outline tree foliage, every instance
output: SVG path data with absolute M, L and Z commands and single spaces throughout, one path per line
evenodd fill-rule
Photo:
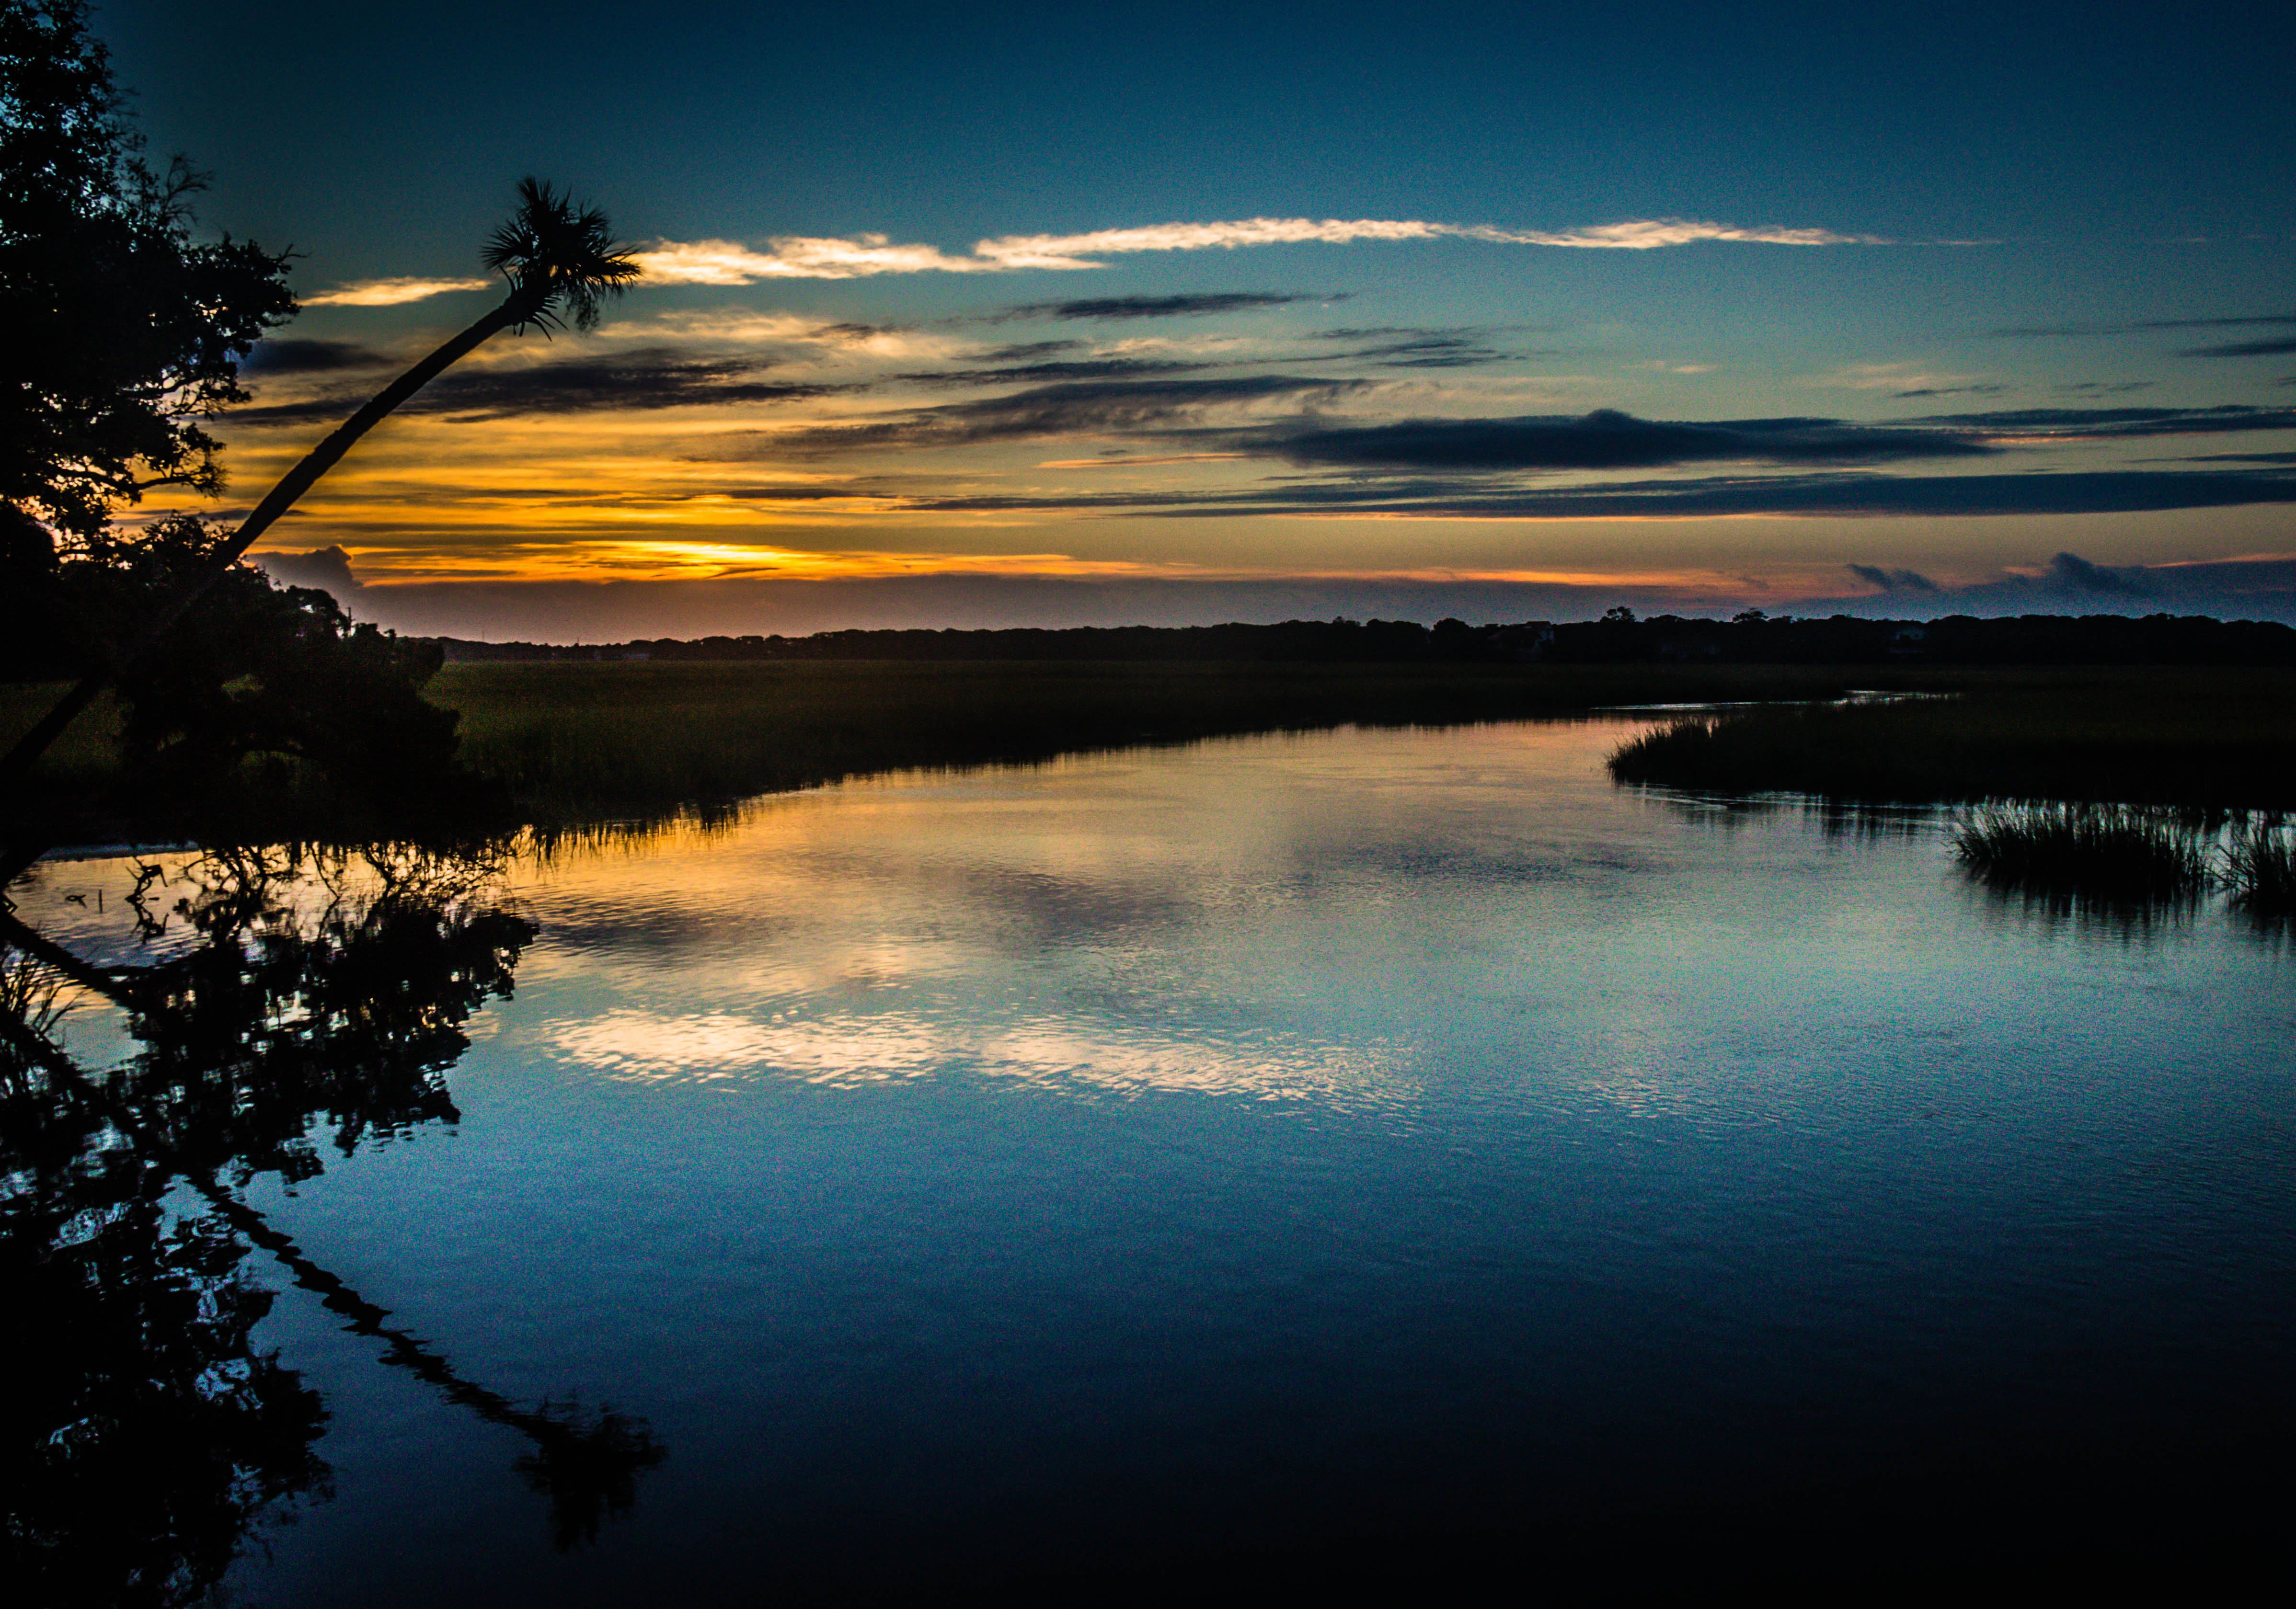
M 39 622 L 50 633 L 38 660 L 23 667 L 46 676 L 107 666 L 119 700 L 117 783 L 105 798 L 79 799 L 45 786 L 7 804 L 0 826 L 32 839 L 101 829 L 221 842 L 315 833 L 462 831 L 498 813 L 498 792 L 457 764 L 459 716 L 424 699 L 422 690 L 442 660 L 440 647 L 353 622 L 325 591 L 279 586 L 254 568 L 234 565 L 147 654 L 118 653 L 228 534 L 199 516 L 176 514 L 124 535 L 101 532 L 57 564 L 37 592 Z
M 455 766 L 458 715 L 426 702 L 421 690 L 442 661 L 439 647 L 354 623 L 324 590 L 280 587 L 253 568 L 236 566 L 161 641 L 159 650 L 124 661 L 116 683 L 123 708 L 119 737 L 121 764 L 152 823 L 204 838 L 294 831 L 308 820 L 330 819 L 342 825 L 422 825 L 409 816 L 452 813 L 476 801 L 471 782 Z M 92 653 L 137 629 L 225 535 L 199 517 L 178 516 L 154 522 L 129 541 L 95 540 L 87 554 L 61 566 L 58 593 Z
M 20 567 L 37 557 L 29 514 L 72 539 L 100 532 L 116 508 L 163 484 L 211 493 L 220 486 L 216 442 L 201 421 L 244 396 L 236 367 L 262 333 L 296 310 L 284 274 L 288 258 L 245 241 L 197 241 L 190 202 L 205 181 L 181 156 L 156 168 L 144 159 L 142 138 L 124 118 L 104 45 L 89 33 L 85 0 L 0 0 L 0 314 L 7 383 L 0 386 L 0 499 L 11 506 L 0 541 Z

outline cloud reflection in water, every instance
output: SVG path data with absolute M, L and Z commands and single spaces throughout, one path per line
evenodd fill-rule
M 559 1058 L 615 1080 L 667 1086 L 704 1083 L 734 1085 L 774 1078 L 839 1088 L 926 1076 L 953 1066 L 1042 1087 L 1082 1091 L 1191 1090 L 1230 1097 L 1308 1100 L 1329 1106 L 1359 1107 L 1409 1099 L 1416 1085 L 1390 1065 L 1402 1056 L 1394 1048 L 1320 1041 L 1281 1031 L 1174 1034 L 1086 1029 L 1059 1018 L 1023 1019 L 1001 1029 L 969 1031 L 901 1015 L 759 1019 L 722 1012 L 673 1016 L 624 1009 L 586 1019 L 561 1019 L 542 1030 Z

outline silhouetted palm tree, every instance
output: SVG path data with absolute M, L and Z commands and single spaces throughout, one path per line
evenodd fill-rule
M 599 322 L 604 300 L 639 277 L 641 270 L 630 254 L 616 246 L 607 216 L 596 208 L 577 208 L 566 194 L 531 176 L 521 182 L 519 211 L 492 234 L 481 255 L 485 265 L 504 274 L 511 289 L 503 302 L 409 369 L 340 426 L 289 472 L 207 563 L 217 573 L 229 567 L 367 431 L 453 363 L 504 329 L 521 333 L 529 326 L 592 328 Z
M 500 304 L 407 370 L 324 439 L 280 480 L 229 538 L 205 555 L 134 643 L 108 666 L 91 673 L 0 760 L 0 791 L 21 785 L 34 763 L 125 665 L 140 657 L 220 576 L 369 430 L 453 363 L 504 329 L 521 333 L 529 327 L 594 328 L 609 297 L 618 295 L 643 272 L 631 254 L 615 242 L 607 216 L 594 207 L 577 207 L 567 193 L 530 176 L 519 183 L 519 209 L 489 239 L 481 254 L 485 265 L 504 275 L 510 291 Z

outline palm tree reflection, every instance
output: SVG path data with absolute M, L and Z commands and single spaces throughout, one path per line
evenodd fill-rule
M 605 1406 L 586 1410 L 577 1397 L 545 1399 L 533 1410 L 461 1375 L 446 1357 L 409 1332 L 387 1322 L 390 1314 L 311 1260 L 261 1215 L 212 1182 L 195 1181 L 195 1187 L 239 1235 L 273 1255 L 293 1275 L 295 1285 L 320 1295 L 324 1307 L 346 1318 L 348 1332 L 385 1342 L 381 1362 L 407 1370 L 486 1421 L 518 1431 L 533 1443 L 533 1451 L 521 1455 L 512 1466 L 552 1502 L 554 1544 L 562 1551 L 594 1540 L 603 1518 L 622 1516 L 634 1506 L 636 1475 L 661 1463 L 666 1452 L 644 1421 Z
M 250 1338 L 274 1298 L 244 1267 L 250 1247 L 268 1253 L 355 1333 L 382 1342 L 381 1360 L 532 1444 L 513 1467 L 551 1502 L 553 1539 L 562 1549 L 587 1541 L 633 1505 L 637 1477 L 664 1457 L 644 1421 L 570 1397 L 527 1407 L 478 1383 L 306 1254 L 239 1196 L 261 1173 L 299 1183 L 323 1172 L 320 1136 L 347 1156 L 363 1141 L 458 1117 L 446 1077 L 469 1045 L 463 1025 L 489 999 L 505 995 L 534 928 L 501 898 L 501 852 L 211 854 L 172 878 L 148 868 L 130 894 L 129 960 L 90 959 L 0 909 L 0 1287 L 10 1292 L 24 1368 L 16 1389 L 0 1395 L 7 1521 L 0 1571 L 46 1601 L 174 1605 L 194 1601 L 216 1583 L 265 1516 L 326 1494 L 327 1469 L 312 1450 L 328 1417 L 320 1398 Z M 101 1071 L 81 1066 L 59 1041 L 74 999 L 114 1008 L 136 1051 Z M 169 1210 L 184 1185 L 205 1210 Z

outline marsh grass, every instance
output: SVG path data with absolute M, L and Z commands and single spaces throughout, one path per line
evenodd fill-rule
M 1840 813 L 1944 804 L 1966 805 L 1952 829 L 1954 852 L 1972 878 L 1997 893 L 2061 910 L 2115 916 L 2194 903 L 2213 886 L 2261 918 L 2290 911 L 2292 842 L 2280 813 L 2296 801 L 2296 678 L 2283 670 L 2148 669 L 1977 674 L 1952 698 L 1775 706 L 1685 714 L 1619 747 L 1608 762 L 1617 780 L 1669 789 L 1695 800 L 1775 804 L 1795 796 Z
M 425 695 L 461 715 L 462 758 L 502 807 L 414 826 L 354 818 L 340 806 L 299 797 L 293 767 L 245 788 L 230 817 L 186 829 L 168 800 L 142 794 L 120 773 L 113 744 L 119 715 L 108 703 L 88 713 L 46 756 L 29 800 L 3 801 L 51 841 L 260 839 L 336 835 L 345 841 L 417 829 L 454 837 L 522 824 L 544 829 L 717 820 L 738 800 L 893 770 L 1039 762 L 1065 755 L 1254 732 L 1316 730 L 1347 724 L 1435 726 L 1586 713 L 1600 706 L 1663 701 L 1833 697 L 1845 673 L 1824 666 L 1488 666 L 1301 663 L 676 662 L 471 663 L 445 668 Z M 0 684 L 0 743 L 31 725 L 62 689 Z
M 1620 746 L 1609 763 L 1618 780 L 1723 796 L 1795 792 L 1862 804 L 1955 804 L 2007 798 L 2279 809 L 2296 803 L 2296 674 L 2282 670 L 2147 669 L 1970 674 L 1954 698 L 1777 707 L 1685 715 Z
M 2227 812 L 2172 807 L 2028 802 L 1990 804 L 1958 816 L 1951 831 L 1955 854 L 1971 876 L 1996 892 L 2037 901 L 2054 909 L 2119 913 L 2194 903 L 2207 889 L 2220 888 L 2234 905 L 2265 925 L 2285 925 L 2296 913 L 2296 829 L 2281 812 Z
M 2296 914 L 2296 835 L 2288 823 L 2276 820 L 2245 822 L 2235 828 L 2222 847 L 2222 878 L 2235 902 L 2259 916 L 2284 919 Z
M 530 821 L 563 825 L 628 815 L 703 816 L 742 797 L 894 770 L 1036 762 L 1070 754 L 1262 731 L 1319 730 L 1349 723 L 1420 727 L 1587 713 L 1600 706 L 1655 699 L 1824 697 L 1839 690 L 1842 673 L 1820 667 L 1504 666 L 1291 664 L 817 662 L 475 663 L 447 667 L 430 686 L 429 697 L 462 713 L 466 762 L 510 787 Z
M 2296 672 L 1770 666 L 669 661 L 464 664 L 443 669 L 426 695 L 461 714 L 465 763 L 507 790 L 515 821 L 545 829 L 670 818 L 707 822 L 751 796 L 902 769 L 973 766 L 1255 732 L 1327 729 L 1344 724 L 1430 727 L 1694 703 L 1757 706 L 1677 717 L 1620 749 L 1611 764 L 1619 778 L 1736 799 L 1794 791 L 1849 808 L 2013 797 L 2129 800 L 2265 806 L 2296 803 Z M 88 799 L 67 839 L 135 832 L 137 800 L 119 786 L 111 745 L 119 714 L 107 704 L 83 718 L 44 762 L 37 792 L 57 801 Z M 45 711 L 56 688 L 0 685 L 0 740 Z M 1832 704 L 1850 687 L 1956 694 L 1896 703 Z M 299 818 L 276 829 L 250 816 L 247 832 L 324 833 L 325 822 Z
M 2112 903 L 2161 903 L 2194 900 L 2209 885 L 2211 870 L 2210 834 L 2174 813 L 2120 805 L 2045 803 L 1986 805 L 1964 817 L 1954 826 L 1953 843 L 1956 857 L 1975 877 L 1993 886 L 2044 894 L 2060 892 Z

